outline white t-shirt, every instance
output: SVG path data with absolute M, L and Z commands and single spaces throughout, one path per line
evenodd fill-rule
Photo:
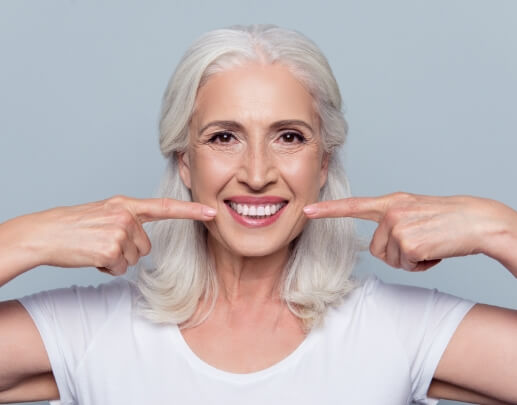
M 156 325 L 138 315 L 135 303 L 138 292 L 127 280 L 119 278 L 98 287 L 75 287 L 44 292 L 22 298 L 21 302 L 31 315 L 41 335 L 48 353 L 63 405 L 74 404 L 112 405 L 151 404 L 291 405 L 338 404 L 397 405 L 413 403 L 436 404 L 436 400 L 427 398 L 426 394 L 438 362 L 458 324 L 475 303 L 433 290 L 385 283 L 370 275 L 361 286 L 348 295 L 339 307 L 329 309 L 322 328 L 313 329 L 306 338 L 291 354 L 271 367 L 252 373 L 240 374 L 223 371 L 204 362 L 190 349 L 176 325 Z

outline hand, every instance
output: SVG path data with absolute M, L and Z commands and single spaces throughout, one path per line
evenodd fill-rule
M 33 240 L 37 250 L 42 256 L 41 263 L 61 267 L 79 267 L 92 266 L 116 276 L 125 273 L 128 266 L 136 264 L 141 256 L 149 254 L 151 247 L 149 239 L 142 226 L 146 222 L 168 219 L 189 219 L 208 221 L 214 218 L 215 210 L 202 204 L 164 198 L 148 199 L 138 199 L 121 196 L 116 196 L 105 200 L 69 207 L 60 207 L 29 215 L 27 225 L 34 229 Z
M 411 271 L 423 271 L 439 263 L 443 258 L 482 253 L 490 254 L 490 247 L 494 245 L 489 239 L 501 233 L 506 228 L 509 216 L 515 221 L 515 211 L 501 203 L 491 200 L 466 196 L 442 197 L 433 197 L 403 193 L 395 193 L 379 197 L 363 198 L 350 198 L 339 200 L 321 202 L 305 207 L 306 215 L 311 219 L 327 217 L 350 217 L 376 221 L 379 225 L 374 233 L 370 246 L 370 253 L 395 268 L 401 268 Z

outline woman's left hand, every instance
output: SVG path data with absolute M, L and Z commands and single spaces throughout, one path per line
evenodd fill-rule
M 312 219 L 328 217 L 351 217 L 375 221 L 379 224 L 370 243 L 370 253 L 392 266 L 412 271 L 424 271 L 437 264 L 444 258 L 484 253 L 498 260 L 517 276 L 517 236 L 517 212 L 505 205 L 493 200 L 467 196 L 435 197 L 403 193 L 395 193 L 379 197 L 351 198 L 315 203 L 304 208 L 306 215 Z

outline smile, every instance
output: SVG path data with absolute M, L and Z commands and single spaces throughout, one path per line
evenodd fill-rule
M 226 200 L 225 203 L 230 213 L 235 220 L 242 225 L 249 227 L 260 227 L 269 225 L 275 222 L 280 216 L 288 202 L 286 201 L 275 203 L 261 204 L 239 203 L 232 201 Z

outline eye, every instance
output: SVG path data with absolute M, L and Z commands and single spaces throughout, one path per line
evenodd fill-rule
M 286 132 L 282 134 L 281 133 L 280 138 L 282 138 L 285 143 L 305 143 L 306 139 L 303 135 L 297 132 Z
M 231 143 L 233 137 L 233 139 L 235 139 L 234 135 L 231 133 L 227 131 L 216 132 L 208 141 L 210 143 L 223 144 L 227 144 Z

